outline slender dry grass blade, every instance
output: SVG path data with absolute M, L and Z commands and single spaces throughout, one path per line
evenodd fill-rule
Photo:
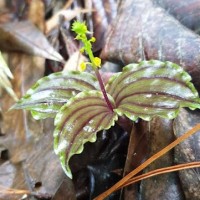
M 161 168 L 159 169 L 153 170 L 149 172 L 135 177 L 128 180 L 127 183 L 126 183 L 121 187 L 125 187 L 129 185 L 137 182 L 154 176 L 168 173 L 187 169 L 200 167 L 200 162 L 193 162 L 189 163 L 186 163 L 173 166 Z

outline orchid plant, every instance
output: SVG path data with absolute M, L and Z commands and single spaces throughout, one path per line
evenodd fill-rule
M 97 132 L 108 129 L 116 123 L 120 117 L 125 117 L 134 122 L 139 118 L 149 121 L 155 116 L 171 119 L 177 117 L 180 107 L 188 107 L 193 110 L 200 107 L 200 100 L 197 92 L 191 81 L 191 76 L 179 66 L 170 62 L 162 62 L 157 60 L 143 61 L 138 64 L 133 63 L 124 67 L 122 72 L 117 73 L 111 77 L 105 86 L 103 82 L 99 70 L 101 66 L 101 58 L 93 56 L 92 45 L 96 38 L 87 36 L 91 35 L 85 23 L 75 21 L 72 26 L 72 30 L 76 33 L 76 40 L 79 40 L 84 44 L 80 51 L 88 55 L 90 62 L 80 64 L 80 71 L 76 71 L 60 72 L 54 73 L 37 81 L 27 92 L 12 108 L 30 110 L 35 119 L 55 118 L 54 143 L 54 147 L 55 153 L 59 156 L 61 164 L 67 176 L 72 178 L 72 174 L 69 165 L 70 158 L 75 154 L 80 154 L 83 150 L 85 142 L 95 142 L 97 137 Z M 83 72 L 90 65 L 94 73 Z

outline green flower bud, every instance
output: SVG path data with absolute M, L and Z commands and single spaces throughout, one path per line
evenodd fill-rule
M 83 22 L 75 21 L 72 25 L 72 29 L 71 30 L 75 32 L 75 33 L 79 35 L 80 34 L 81 35 L 82 34 L 86 34 L 88 30 L 87 29 L 87 25 L 86 27 L 85 22 Z

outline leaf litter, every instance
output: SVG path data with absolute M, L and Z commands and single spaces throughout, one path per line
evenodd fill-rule
M 143 1 L 136 0 L 130 5 L 130 1 L 119 1 L 118 7 L 115 1 L 103 1 L 102 4 L 97 1 L 87 1 L 85 7 L 78 1 L 70 2 L 68 9 L 82 8 L 91 10 L 91 12 L 84 15 L 87 22 L 92 27 L 97 40 L 97 47 L 95 47 L 97 54 L 101 53 L 103 59 L 115 62 L 122 66 L 121 62 L 128 63 L 142 59 L 160 58 L 163 60 L 169 60 L 183 66 L 193 77 L 195 85 L 199 88 L 199 69 L 198 65 L 199 61 L 198 57 L 199 49 L 199 36 L 192 31 L 184 27 L 181 23 L 198 33 L 198 26 L 193 18 L 183 17 L 190 13 L 194 13 L 199 4 L 196 0 L 182 2 L 175 0 L 171 5 L 170 0 L 166 1 L 145 1 L 149 6 L 147 11 L 144 6 Z M 10 161 L 1 160 L 1 185 L 13 188 L 29 191 L 19 195 L 27 200 L 32 193 L 32 198 L 39 199 L 43 198 L 50 199 L 56 194 L 54 200 L 63 199 L 62 192 L 69 199 L 75 199 L 75 192 L 77 195 L 77 199 L 87 199 L 95 197 L 99 192 L 96 185 L 95 190 L 91 190 L 92 182 L 94 175 L 97 181 L 102 175 L 97 173 L 100 165 L 95 166 L 95 171 L 90 170 L 89 173 L 85 173 L 88 163 L 95 163 L 103 142 L 103 147 L 112 143 L 117 138 L 105 139 L 106 132 L 101 133 L 96 143 L 86 148 L 82 155 L 76 156 L 72 159 L 73 172 L 77 178 L 74 181 L 76 187 L 84 175 L 86 182 L 75 190 L 71 182 L 65 179 L 60 166 L 55 159 L 51 142 L 53 127 L 51 129 L 52 122 L 38 123 L 34 122 L 28 114 L 23 112 L 21 114 L 7 113 L 7 109 L 14 103 L 7 94 L 3 93 L 3 98 L 1 98 L 2 113 L 1 126 L 0 148 L 4 150 L 8 149 Z M 31 22 L 26 21 L 16 22 L 9 22 L 10 17 L 5 17 L 0 27 L 0 49 L 8 52 L 9 57 L 8 64 L 14 76 L 13 84 L 13 88 L 19 98 L 36 80 L 43 76 L 44 70 L 44 60 L 22 54 L 38 55 L 44 58 L 51 59 L 63 62 L 63 58 L 68 60 L 71 56 L 73 51 L 68 51 L 67 57 L 59 47 L 67 42 L 60 40 L 60 35 L 59 24 L 48 29 L 48 34 L 53 36 L 53 31 L 58 30 L 58 36 L 56 42 L 60 41 L 58 46 L 50 45 L 43 33 L 44 30 L 40 30 Z M 59 5 L 52 1 L 47 5 L 45 0 L 44 5 L 54 11 L 54 7 L 59 10 L 68 5 L 68 1 L 63 1 Z M 185 195 L 188 199 L 195 197 L 189 191 L 187 184 L 183 182 L 184 190 L 180 195 Z M 2 189 L 1 198 L 6 199 L 20 199 L 16 194 L 9 195 Z M 194 147 L 192 158 L 198 161 L 198 146 L 193 140 L 191 143 Z M 176 121 L 176 135 L 181 122 L 185 121 L 185 118 Z M 83 19 L 83 14 L 77 13 L 76 19 Z M 9 38 L 12 45 L 8 45 L 3 38 Z M 96 155 L 91 155 L 91 149 L 96 147 Z M 152 124 L 151 131 L 155 132 L 158 128 Z M 70 194 L 65 189 L 66 184 L 69 186 L 69 191 L 74 191 Z M 181 150 L 174 150 L 184 154 L 184 144 Z M 180 162 L 185 157 L 183 156 L 174 160 Z M 197 114 L 189 113 L 197 121 Z M 49 72 L 50 65 L 46 61 L 47 72 Z M 126 21 L 128 15 L 132 17 L 132 20 Z M 138 132 L 142 132 L 142 124 L 138 129 Z M 15 54 L 10 51 L 24 52 Z M 89 190 L 85 191 L 83 189 L 86 185 Z M 193 26 L 186 18 L 194 22 Z M 45 16 L 50 15 L 45 9 Z M 143 197 L 148 194 L 143 190 Z M 184 2 L 189 6 L 184 7 Z M 154 151 L 154 146 L 149 149 Z M 198 189 L 198 184 L 193 190 Z M 169 7 L 174 5 L 175 3 L 177 7 Z M 101 42 L 105 39 L 105 45 Z M 138 159 L 138 165 L 142 159 Z M 119 166 L 123 171 L 123 165 Z M 199 171 L 193 171 L 195 175 Z M 184 175 L 180 175 L 182 181 Z M 110 185 L 115 184 L 111 180 Z M 92 11 L 96 8 L 99 8 L 94 12 Z M 112 146 L 111 150 L 117 148 Z M 88 176 L 89 180 L 90 186 L 88 186 Z M 171 125 L 167 124 L 170 130 Z M 27 16 L 23 16 L 27 21 Z M 69 20 L 66 24 L 71 24 Z M 66 66 L 66 70 L 69 65 L 70 62 Z M 129 149 L 133 147 L 129 144 Z M 141 157 L 146 156 L 146 152 Z M 135 190 L 137 195 L 139 190 Z M 195 19 L 198 20 L 198 14 Z M 118 18 L 112 22 L 115 17 Z M 110 12 L 110 16 L 106 14 Z M 104 152 L 105 156 L 109 156 Z M 154 121 L 151 123 L 158 123 Z M 112 163 L 117 166 L 115 162 Z

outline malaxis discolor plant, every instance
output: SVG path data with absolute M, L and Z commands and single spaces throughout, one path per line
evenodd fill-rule
M 100 75 L 99 70 L 101 63 L 101 59 L 93 56 L 92 47 L 92 43 L 96 41 L 94 37 L 88 38 L 91 34 L 87 29 L 85 23 L 75 21 L 72 26 L 72 29 L 77 35 L 75 39 L 82 41 L 83 45 L 80 51 L 88 55 L 90 62 L 82 63 L 80 67 L 81 71 L 71 71 L 54 73 L 37 81 L 35 85 L 27 91 L 26 95 L 19 100 L 12 108 L 15 109 L 23 109 L 30 110 L 35 119 L 55 118 L 54 143 L 55 153 L 59 156 L 61 164 L 67 176 L 72 178 L 72 174 L 69 165 L 69 160 L 74 154 L 78 154 L 82 152 L 86 142 L 95 142 L 97 132 L 108 129 L 115 124 L 120 117 L 126 117 L 134 122 L 139 118 L 146 120 L 150 120 L 155 116 L 171 119 L 176 117 L 181 107 L 188 107 L 193 110 L 200 107 L 200 100 L 197 92 L 191 81 L 190 75 L 183 70 L 180 66 L 170 62 L 162 62 L 157 60 L 143 61 L 138 64 L 130 64 L 123 68 L 123 71 L 112 76 L 109 80 L 105 87 Z M 93 69 L 94 73 L 83 72 L 88 64 Z

